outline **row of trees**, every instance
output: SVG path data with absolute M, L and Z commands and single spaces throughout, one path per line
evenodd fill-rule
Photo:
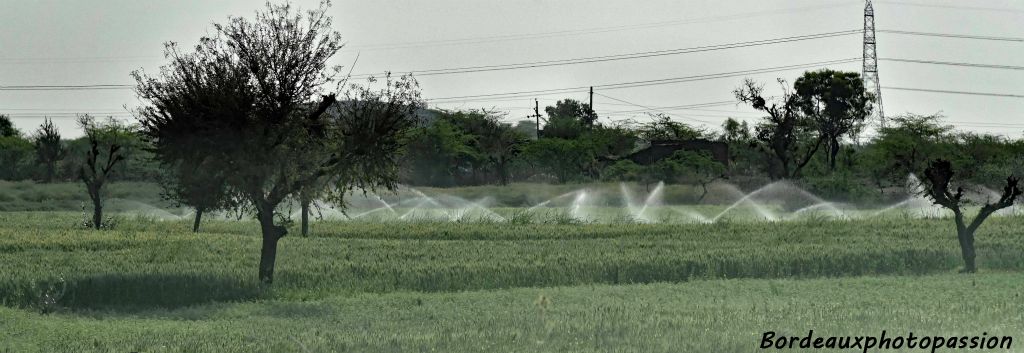
M 34 180 L 45 183 L 60 181 L 75 181 L 79 179 L 80 169 L 86 162 L 87 154 L 91 147 L 87 134 L 71 140 L 64 140 L 52 120 L 46 119 L 36 130 L 26 133 L 15 128 L 8 116 L 0 115 L 0 164 L 5 168 L 0 168 L 0 180 Z M 98 121 L 97 127 L 117 135 L 124 147 L 123 153 L 124 161 L 116 166 L 111 172 L 111 177 L 117 180 L 146 181 L 155 181 L 162 173 L 157 163 L 152 160 L 152 154 L 145 150 L 146 144 L 135 128 L 116 120 Z M 96 123 L 95 117 L 84 115 L 75 119 L 87 119 Z

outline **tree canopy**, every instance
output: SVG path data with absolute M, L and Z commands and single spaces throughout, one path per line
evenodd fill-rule
M 310 185 L 327 179 L 340 196 L 350 188 L 393 188 L 397 182 L 397 155 L 404 141 L 403 135 L 413 124 L 422 105 L 417 82 L 411 76 L 372 78 L 364 85 L 340 80 L 339 69 L 328 67 L 328 60 L 342 48 L 341 35 L 331 29 L 331 18 L 327 16 L 328 2 L 316 9 L 304 13 L 288 5 L 269 5 L 252 19 L 232 16 L 227 23 L 215 25 L 216 35 L 202 38 L 193 52 L 183 52 L 174 44 L 168 44 L 166 54 L 169 62 L 155 77 L 136 71 L 137 93 L 148 104 L 140 112 L 143 133 L 152 141 L 155 157 L 165 165 L 200 165 L 246 199 L 255 210 L 264 237 L 258 278 L 267 283 L 272 281 L 278 241 L 288 233 L 275 219 L 276 209 L 281 202 Z

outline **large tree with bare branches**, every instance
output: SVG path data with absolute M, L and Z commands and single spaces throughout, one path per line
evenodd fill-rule
M 170 62 L 154 77 L 136 71 L 137 93 L 148 104 L 140 113 L 143 130 L 152 142 L 157 160 L 168 165 L 186 162 L 192 165 L 201 165 L 250 203 L 261 226 L 262 244 L 258 276 L 262 282 L 272 283 L 278 242 L 288 233 L 276 213 L 279 204 L 315 184 L 327 181 L 335 191 L 356 188 L 395 187 L 397 178 L 395 156 L 401 145 L 402 135 L 411 126 L 417 111 L 423 107 L 416 81 L 409 77 L 393 79 L 388 75 L 380 83 L 373 79 L 366 85 L 349 84 L 339 79 L 339 70 L 328 67 L 328 61 L 342 46 L 340 35 L 331 29 L 331 19 L 326 13 L 330 3 L 323 2 L 319 8 L 304 13 L 288 5 L 269 5 L 252 20 L 233 16 L 226 24 L 215 25 L 216 35 L 202 39 L 192 52 L 186 53 L 173 44 L 168 45 L 166 55 Z M 373 84 L 383 85 L 379 90 L 370 89 Z
M 922 181 L 924 185 L 924 194 L 932 199 L 934 203 L 952 211 L 954 215 L 958 238 L 965 266 L 963 272 L 975 272 L 977 268 L 975 261 L 976 257 L 974 245 L 975 233 L 984 221 L 995 212 L 1013 205 L 1015 201 L 1022 193 L 1019 183 L 1019 179 L 1013 176 L 1007 177 L 1005 185 L 998 199 L 984 204 L 972 220 L 968 223 L 965 218 L 964 207 L 967 201 L 964 197 L 964 189 L 958 186 L 954 192 L 951 185 L 955 173 L 951 162 L 939 159 L 933 161 L 925 171 L 925 177 Z

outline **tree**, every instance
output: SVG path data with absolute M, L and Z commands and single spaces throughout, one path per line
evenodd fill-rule
M 84 132 L 89 145 L 83 165 L 79 168 L 79 178 L 85 185 L 90 198 L 93 204 L 93 214 L 91 226 L 98 230 L 104 227 L 102 194 L 103 188 L 111 175 L 114 167 L 125 158 L 123 152 L 124 136 L 131 133 L 130 128 L 111 118 L 105 123 L 98 123 L 90 115 L 79 115 L 77 121 L 79 126 Z
M 524 136 L 532 140 L 537 139 L 537 129 L 538 127 L 535 121 L 531 120 L 519 120 L 514 127 L 514 129 Z
M 564 183 L 580 178 L 593 158 L 588 149 L 582 147 L 580 140 L 572 140 L 557 138 L 544 138 L 531 141 L 524 146 L 523 155 L 534 167 L 555 177 L 559 182 Z
M 749 126 L 745 120 L 741 122 L 731 118 L 727 118 L 722 125 L 722 140 L 731 144 L 740 143 L 747 143 L 752 139 Z
M 956 225 L 958 241 L 960 245 L 965 266 L 963 272 L 976 272 L 974 241 L 975 232 L 988 217 L 998 210 L 1012 206 L 1016 198 L 1022 194 L 1018 179 L 1013 176 L 1007 177 L 1005 185 L 1001 194 L 996 202 L 986 202 L 981 208 L 970 223 L 965 223 L 963 206 L 968 202 L 963 198 L 964 192 L 963 187 L 957 187 L 956 192 L 952 192 L 950 184 L 954 176 L 952 163 L 946 160 L 939 159 L 932 161 L 924 173 L 925 177 L 922 181 L 924 185 L 924 194 L 932 199 L 934 203 L 950 210 L 954 213 L 954 220 Z
M 602 176 L 604 180 L 611 181 L 638 181 L 643 171 L 643 167 L 628 159 L 620 159 L 605 168 Z
M 33 165 L 32 161 L 33 147 L 32 142 L 19 135 L 11 136 L 0 136 L 0 167 L 0 180 L 22 180 L 28 178 Z
M 56 174 L 56 166 L 59 161 L 65 157 L 67 151 L 61 139 L 60 133 L 50 119 L 45 119 L 33 137 L 35 147 L 37 163 L 43 165 L 45 169 L 42 178 L 42 182 L 47 183 L 52 182 Z
M 482 139 L 476 142 L 481 153 L 493 167 L 498 179 L 498 184 L 503 185 L 507 185 L 510 181 L 510 172 L 509 167 L 512 162 L 521 152 L 523 143 L 529 139 L 509 125 L 500 122 L 496 120 L 492 120 L 486 126 L 486 132 L 482 135 Z
M 549 106 L 545 107 L 545 112 L 548 117 L 546 124 L 543 128 L 542 136 L 545 138 L 557 138 L 574 139 L 578 137 L 586 130 L 594 126 L 597 119 L 596 115 L 588 104 L 571 99 L 557 101 L 555 106 Z
M 798 103 L 798 97 L 789 91 L 784 80 L 778 80 L 783 90 L 783 95 L 776 99 L 767 98 L 763 96 L 764 86 L 750 79 L 746 79 L 741 87 L 735 89 L 733 93 L 738 101 L 751 105 L 755 109 L 768 114 L 756 127 L 756 139 L 761 143 L 766 146 L 774 158 L 774 163 L 770 164 L 768 169 L 770 177 L 774 179 L 799 177 L 801 171 L 808 163 L 820 147 L 824 139 L 823 135 L 811 136 L 808 121 L 802 116 Z
M 696 201 L 699 203 L 705 198 L 708 193 L 708 185 L 713 182 L 723 177 L 726 171 L 723 164 L 713 159 L 708 151 L 693 152 L 695 151 L 678 150 L 669 159 L 680 166 L 676 179 L 686 183 L 694 184 L 701 187 L 702 192 Z
M 471 152 L 464 155 L 473 175 L 473 181 L 477 183 L 483 182 L 487 174 L 493 174 L 496 178 L 496 183 L 504 185 L 510 181 L 510 172 L 509 167 L 512 161 L 521 151 L 522 144 L 528 139 L 508 124 L 501 121 L 505 114 L 484 110 L 470 110 L 468 111 L 448 111 L 442 112 L 441 118 L 449 121 L 468 137 L 467 142 Z
M 195 155 L 206 155 L 230 188 L 244 197 L 254 209 L 261 227 L 262 243 L 258 277 L 264 283 L 272 283 L 278 243 L 288 232 L 275 218 L 278 205 L 310 185 L 327 179 L 334 197 L 343 204 L 343 195 L 354 188 L 395 188 L 397 184 L 396 159 L 405 135 L 423 106 L 417 82 L 409 75 L 394 80 L 389 74 L 382 81 L 371 77 L 366 85 L 337 83 L 344 92 L 341 100 L 333 93 L 322 94 L 326 86 L 337 81 L 338 70 L 327 69 L 327 62 L 342 46 L 339 34 L 331 29 L 331 18 L 326 14 L 329 4 L 324 1 L 319 8 L 305 13 L 295 10 L 289 5 L 269 5 L 252 20 L 233 16 L 226 25 L 215 25 L 216 36 L 202 38 L 193 53 L 182 54 L 173 43 L 168 45 L 167 56 L 170 61 L 156 78 L 135 72 L 139 96 L 149 104 L 140 111 L 144 133 L 153 141 L 156 159 L 167 165 L 184 160 L 196 160 Z M 377 84 L 384 86 L 379 91 L 370 87 Z
M 16 128 L 8 115 L 0 114 L 0 137 L 7 137 L 20 136 L 21 132 Z
M 648 142 L 663 140 L 681 141 L 699 139 L 707 135 L 705 131 L 691 127 L 690 125 L 684 123 L 673 121 L 670 116 L 661 113 L 649 114 L 652 121 L 641 125 L 638 129 L 637 135 L 641 139 Z
M 164 189 L 163 195 L 165 199 L 174 200 L 180 205 L 185 205 L 194 208 L 193 232 L 198 233 L 203 215 L 208 212 L 236 207 L 237 198 L 231 196 L 224 177 L 216 166 L 212 165 L 216 161 L 211 158 L 201 158 L 197 160 L 179 160 L 176 165 L 170 165 L 169 172 L 172 173 L 162 185 Z
M 874 100 L 873 96 L 865 91 L 860 75 L 854 72 L 845 72 L 823 69 L 824 70 L 806 72 L 794 82 L 795 103 L 803 113 L 813 123 L 813 127 L 824 141 L 829 171 L 835 171 L 837 156 L 840 150 L 840 140 L 846 136 L 853 137 L 860 129 L 864 121 L 871 113 L 871 104 Z
M 883 189 L 885 180 L 898 184 L 902 184 L 910 173 L 918 173 L 928 167 L 929 162 L 941 156 L 947 156 L 954 152 L 949 148 L 954 142 L 952 133 L 953 126 L 942 125 L 942 115 L 923 115 L 907 114 L 900 116 L 890 117 L 888 126 L 878 129 L 878 135 L 861 155 L 866 162 L 867 168 L 878 187 Z
M 473 137 L 467 134 L 446 119 L 438 119 L 428 125 L 415 128 L 407 136 L 407 153 L 403 155 L 403 163 L 408 174 L 405 178 L 408 184 L 439 186 L 455 186 L 455 176 L 459 171 L 462 162 L 473 157 L 474 152 L 470 146 Z
M 7 180 L 20 180 L 25 178 L 30 173 L 26 172 L 32 167 L 30 158 L 32 151 L 32 146 L 31 142 L 25 139 L 20 131 L 14 127 L 12 122 L 8 116 L 4 115 L 0 115 L 0 167 L 0 179 Z

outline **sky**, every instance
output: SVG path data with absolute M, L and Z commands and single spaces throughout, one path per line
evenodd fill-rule
M 559 0 L 381 0 L 375 1 L 335 0 L 329 13 L 347 45 L 331 60 L 356 74 L 421 72 L 425 70 L 511 64 L 693 48 L 863 29 L 863 0 L 653 0 L 637 1 Z M 131 85 L 133 69 L 155 74 L 166 61 L 162 55 L 165 41 L 191 46 L 230 16 L 250 17 L 264 5 L 258 1 L 0 0 L 0 113 L 12 116 L 15 126 L 28 133 L 50 116 L 67 138 L 82 135 L 73 122 L 76 113 L 134 121 L 131 111 L 143 104 L 130 88 L 75 90 L 20 90 L 9 86 L 84 85 Z M 770 94 L 782 93 L 776 78 L 791 82 L 806 70 L 826 67 L 861 72 L 862 40 L 860 32 L 816 39 L 592 63 L 451 74 L 417 76 L 424 96 L 434 106 L 449 109 L 495 109 L 507 112 L 506 120 L 513 123 L 530 115 L 536 98 L 542 108 L 566 97 L 588 101 L 586 88 L 547 93 L 532 91 L 595 86 L 594 107 L 603 122 L 650 119 L 642 111 L 666 113 L 679 121 L 715 129 L 728 117 L 754 122 L 762 115 L 735 103 L 731 92 L 747 77 L 766 83 Z M 1020 138 L 1024 131 L 1024 0 L 876 0 L 874 4 L 882 97 L 886 115 L 941 113 L 959 129 Z M 671 83 L 615 88 L 609 84 L 688 77 Z M 895 88 L 999 94 L 1008 96 L 994 96 L 899 90 Z M 890 59 L 998 66 L 1002 68 L 928 64 Z M 318 1 L 298 0 L 291 2 L 302 9 L 316 8 Z M 884 31 L 954 34 L 960 37 L 911 35 Z M 852 58 L 841 64 L 803 65 Z M 799 65 L 794 69 L 746 71 Z M 728 74 L 697 80 L 698 75 Z M 532 93 L 478 97 L 519 92 Z

